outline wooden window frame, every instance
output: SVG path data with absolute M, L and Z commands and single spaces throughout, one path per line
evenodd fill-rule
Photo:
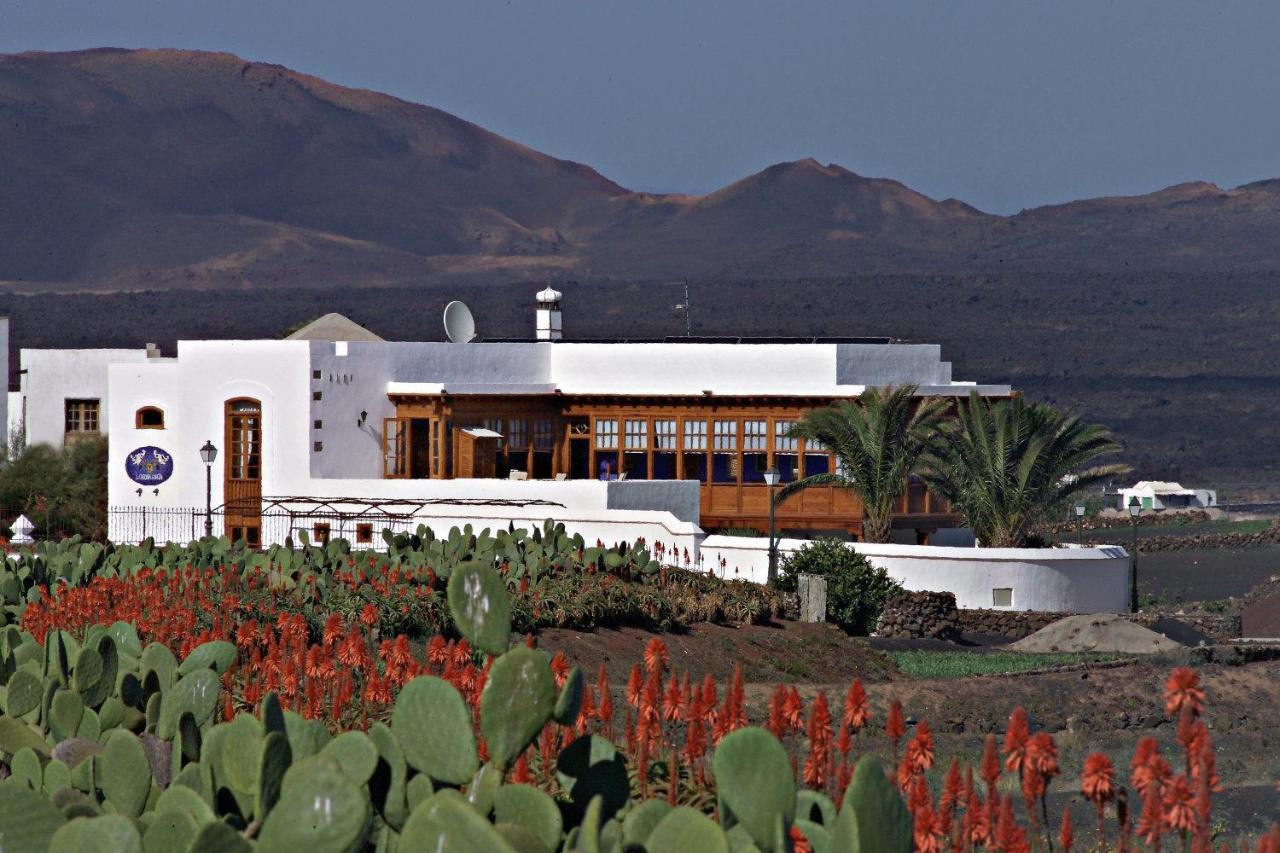
M 166 428 L 164 410 L 156 406 L 143 406 L 136 410 L 135 415 L 135 429 L 153 429 L 162 430 Z M 155 424 L 148 424 L 144 422 L 145 417 L 152 413 L 159 414 L 159 423 Z
M 64 398 L 64 435 L 96 435 L 101 433 L 101 398 Z M 91 421 L 92 427 L 87 426 Z

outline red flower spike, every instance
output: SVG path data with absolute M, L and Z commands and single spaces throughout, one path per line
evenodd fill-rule
M 1178 667 L 1173 670 L 1164 688 L 1164 694 L 1166 705 L 1166 713 L 1172 716 L 1177 715 L 1183 707 L 1188 707 L 1194 715 L 1198 716 L 1202 713 L 1206 696 L 1205 691 L 1201 688 L 1197 671 L 1189 667 Z

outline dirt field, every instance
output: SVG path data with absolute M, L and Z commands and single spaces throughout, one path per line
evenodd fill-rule
M 1243 655 L 1222 647 L 1206 653 L 1187 651 L 1129 661 L 1072 665 L 1061 671 L 1038 671 L 957 679 L 912 679 L 899 672 L 887 652 L 910 648 L 951 649 L 956 654 L 979 654 L 981 650 L 928 642 L 915 646 L 847 637 L 833 627 L 782 622 L 772 626 L 701 626 L 681 635 L 664 635 L 675 669 L 697 678 L 709 671 L 720 680 L 731 676 L 735 663 L 741 662 L 747 682 L 748 714 L 757 723 L 765 718 L 768 695 L 779 681 L 795 685 L 807 700 L 823 689 L 837 705 L 854 675 L 864 680 L 872 700 L 874 725 L 882 724 L 892 699 L 901 699 L 910 723 L 925 718 L 934 730 L 941 763 L 934 781 L 936 790 L 951 756 L 978 762 L 987 733 L 1002 733 L 1009 713 L 1016 704 L 1028 710 L 1033 729 L 1053 732 L 1060 749 L 1063 774 L 1052 788 L 1059 799 L 1057 808 L 1074 797 L 1084 756 L 1095 749 L 1109 752 L 1124 777 L 1138 737 L 1155 735 L 1166 755 L 1176 755 L 1175 725 L 1163 715 L 1161 691 L 1172 667 L 1189 663 L 1199 668 L 1210 700 L 1206 718 L 1217 742 L 1218 768 L 1228 789 L 1216 802 L 1218 816 L 1236 833 L 1259 833 L 1280 817 L 1274 781 L 1280 777 L 1280 658 L 1280 652 L 1250 652 L 1261 660 L 1246 663 Z M 632 665 L 642 661 L 644 646 L 653 635 L 635 630 L 587 632 L 549 631 L 540 635 L 539 645 L 549 650 L 563 649 L 570 660 L 593 674 L 602 662 L 619 692 Z M 882 737 L 872 736 L 865 748 L 883 754 L 889 745 Z M 1091 826 L 1090 816 L 1081 805 L 1076 826 Z

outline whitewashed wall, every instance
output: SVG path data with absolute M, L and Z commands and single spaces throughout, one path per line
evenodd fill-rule
M 1120 545 L 1083 548 L 1027 549 L 970 548 L 854 543 L 850 545 L 910 591 L 953 591 L 959 607 L 969 609 L 993 607 L 993 589 L 1012 588 L 1012 606 L 1004 609 L 1061 612 L 1120 612 L 1127 609 L 1129 597 L 1129 555 Z M 767 578 L 768 556 L 767 538 L 716 536 L 704 538 L 699 550 L 703 569 L 720 575 L 762 582 Z M 807 540 L 782 539 L 779 546 L 780 555 L 799 549 Z
M 110 365 L 124 363 L 143 363 L 148 360 L 146 349 L 81 349 L 69 350 L 21 349 L 19 355 L 21 368 L 20 387 L 25 399 L 25 432 L 27 445 L 47 444 L 58 448 L 62 447 L 65 430 L 65 400 L 70 399 L 98 399 L 100 403 L 100 430 L 107 429 L 109 411 L 108 376 Z M 128 415 L 132 427 L 133 410 Z

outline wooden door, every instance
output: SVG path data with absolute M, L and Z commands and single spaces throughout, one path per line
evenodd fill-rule
M 405 417 L 384 418 L 383 428 L 384 478 L 391 479 L 405 478 L 409 477 L 410 441 L 410 419 Z
M 261 476 L 263 463 L 262 440 L 262 407 L 259 401 L 247 398 L 228 400 L 225 406 L 225 431 L 224 440 L 227 450 L 224 469 L 224 506 L 225 532 L 233 541 L 242 538 L 253 547 L 261 546 Z

